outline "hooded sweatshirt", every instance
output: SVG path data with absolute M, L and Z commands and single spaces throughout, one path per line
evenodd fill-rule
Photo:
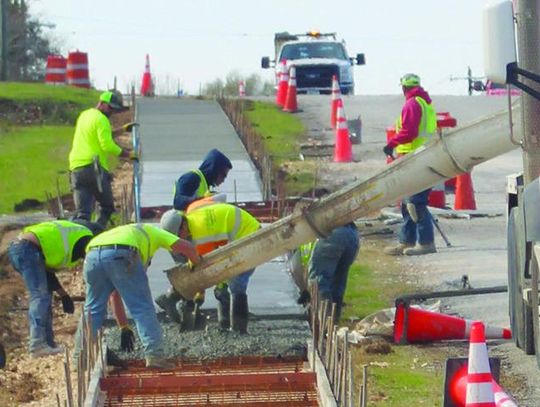
M 405 103 L 402 109 L 401 116 L 402 126 L 400 130 L 387 144 L 393 148 L 394 148 L 398 145 L 412 142 L 418 135 L 419 126 L 422 116 L 422 108 L 416 100 L 415 97 L 421 97 L 429 104 L 433 103 L 429 95 L 420 85 L 409 90 L 405 94 Z
M 192 171 L 188 171 L 179 177 L 176 183 L 175 194 L 173 204 L 174 209 L 181 210 L 186 210 L 190 203 L 199 198 L 195 195 L 200 184 L 200 178 L 198 174 Z M 216 149 L 211 149 L 199 167 L 199 169 L 203 174 L 209 187 L 214 186 L 219 175 L 226 169 L 232 169 L 232 162 L 222 153 Z

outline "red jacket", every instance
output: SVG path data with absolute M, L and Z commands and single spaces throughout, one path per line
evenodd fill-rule
M 420 85 L 411 89 L 405 93 L 406 100 L 402 108 L 401 117 L 402 126 L 399 132 L 392 138 L 388 144 L 390 147 L 395 148 L 397 145 L 411 143 L 418 135 L 418 131 L 422 115 L 422 108 L 416 100 L 415 97 L 420 97 L 425 100 L 430 105 L 432 101 L 429 95 Z

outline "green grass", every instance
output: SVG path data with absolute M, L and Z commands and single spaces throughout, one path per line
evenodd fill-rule
M 54 86 L 36 83 L 4 82 L 0 82 L 0 99 L 8 99 L 17 102 L 36 102 L 41 100 L 45 100 L 55 102 L 70 102 L 82 106 L 90 106 L 95 105 L 98 99 L 100 92 L 95 90 L 89 89 L 79 88 L 68 86 Z
M 300 151 L 299 143 L 305 136 L 306 130 L 300 119 L 292 114 L 282 112 L 278 107 L 273 104 L 255 101 L 247 105 L 246 115 L 256 130 L 260 133 L 269 152 L 277 165 L 284 160 L 296 160 Z
M 30 127 L 19 127 L 0 132 L 0 174 L 2 174 L 2 182 L 0 182 L 0 214 L 13 213 L 13 204 L 27 198 L 33 198 L 41 201 L 45 200 L 45 191 L 49 191 L 56 195 L 56 181 L 59 177 L 61 193 L 69 192 L 69 182 L 67 174 L 60 175 L 59 171 L 68 171 L 68 155 L 73 134 L 73 126 L 32 126 Z

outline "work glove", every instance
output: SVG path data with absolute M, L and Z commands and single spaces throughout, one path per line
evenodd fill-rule
M 127 325 L 121 328 L 121 350 L 125 352 L 132 352 L 134 349 L 134 345 L 135 339 L 134 334 L 131 328 Z
M 394 149 L 393 147 L 389 145 L 386 145 L 383 147 L 383 151 L 385 155 L 390 157 L 394 158 L 393 153 Z
M 129 153 L 129 159 L 133 161 L 139 161 L 139 157 L 136 151 L 132 150 Z
M 62 306 L 64 313 L 71 314 L 75 313 L 74 312 L 74 303 L 72 299 L 69 295 L 65 295 L 61 297 Z
M 127 132 L 131 132 L 134 126 L 139 126 L 139 123 L 134 122 L 130 122 L 125 124 L 122 127 L 123 130 Z

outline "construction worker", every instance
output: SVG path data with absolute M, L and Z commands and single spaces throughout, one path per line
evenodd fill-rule
M 60 292 L 64 313 L 74 313 L 73 301 L 63 289 L 54 274 L 55 270 L 65 267 L 71 267 L 84 257 L 86 246 L 95 232 L 99 232 L 100 226 L 87 223 L 83 224 L 62 220 L 39 223 L 26 227 L 18 237 L 9 246 L 8 253 L 10 261 L 15 270 L 22 276 L 29 293 L 28 317 L 29 321 L 29 351 L 33 357 L 39 357 L 63 353 L 64 349 L 55 344 L 52 320 L 52 291 Z
M 162 331 L 155 312 L 146 270 L 154 253 L 160 248 L 186 256 L 194 265 L 201 260 L 192 244 L 177 236 L 150 224 L 129 224 L 113 228 L 92 239 L 88 245 L 83 271 L 86 287 L 85 313 L 90 315 L 94 336 L 102 326 L 106 315 L 107 302 L 114 289 L 120 295 L 113 295 L 113 300 L 117 302 L 123 301 L 135 321 L 138 333 L 144 348 L 147 367 L 169 369 L 175 366 L 163 358 Z M 117 303 L 116 307 L 123 306 Z
M 112 131 L 109 119 L 111 115 L 125 110 L 122 100 L 122 95 L 117 91 L 108 91 L 101 94 L 97 106 L 83 111 L 78 117 L 71 150 L 69 154 L 69 168 L 71 172 L 71 184 L 74 196 L 76 211 L 73 219 L 83 219 L 90 220 L 95 200 L 99 203 L 100 208 L 97 223 L 106 228 L 111 215 L 114 211 L 114 205 L 111 181 L 109 157 L 114 156 L 137 158 L 134 152 L 123 149 L 113 141 L 113 137 L 125 131 L 131 131 L 136 123 L 130 122 Z
M 220 151 L 216 149 L 212 149 L 207 154 L 199 168 L 187 172 L 180 176 L 176 182 L 174 189 L 173 208 L 178 210 L 187 211 L 190 206 L 196 201 L 206 197 L 212 196 L 212 200 L 216 202 L 225 202 L 226 198 L 225 194 L 214 194 L 210 191 L 210 187 L 214 186 L 218 186 L 223 183 L 232 167 L 231 161 Z M 182 318 L 178 312 L 177 307 L 178 302 L 182 300 L 180 294 L 171 286 L 167 293 L 162 294 L 155 299 L 156 304 L 165 311 L 168 316 L 175 322 L 182 323 Z M 182 302 L 183 310 L 183 315 L 186 319 L 196 305 L 192 300 Z M 196 298 L 199 308 L 204 300 L 204 293 L 200 293 Z M 188 329 L 192 322 L 184 323 L 184 328 Z M 178 260 L 182 263 L 182 258 Z
M 340 320 L 343 306 L 343 299 L 347 282 L 349 269 L 356 258 L 360 245 L 360 236 L 357 228 L 353 221 L 343 226 L 335 228 L 327 237 L 318 239 L 315 243 L 309 260 L 308 275 L 310 282 L 317 284 L 319 296 L 322 300 L 328 300 L 336 305 L 335 323 Z
M 405 75 L 399 80 L 406 100 L 396 124 L 396 134 L 382 150 L 386 155 L 393 157 L 394 148 L 399 156 L 411 153 L 426 143 L 435 131 L 437 124 L 436 113 L 431 103 L 431 99 L 427 92 L 421 87 L 419 75 L 410 73 Z M 384 253 L 391 255 L 420 255 L 436 252 L 434 237 L 433 220 L 428 208 L 428 197 L 431 189 L 427 189 L 402 200 L 401 207 L 404 222 L 399 234 L 399 244 L 384 248 Z
M 193 211 L 186 213 L 172 209 L 164 213 L 161 219 L 162 228 L 183 238 L 188 239 L 195 245 L 198 253 L 202 255 L 228 243 L 245 237 L 257 231 L 260 227 L 259 222 L 246 211 L 233 205 L 225 203 L 215 203 L 210 205 L 203 205 Z M 241 333 L 247 333 L 248 317 L 248 309 L 247 286 L 254 269 L 252 269 L 230 279 L 227 284 L 218 284 L 213 291 L 218 303 L 218 321 L 220 328 L 225 329 L 229 327 L 234 331 Z

